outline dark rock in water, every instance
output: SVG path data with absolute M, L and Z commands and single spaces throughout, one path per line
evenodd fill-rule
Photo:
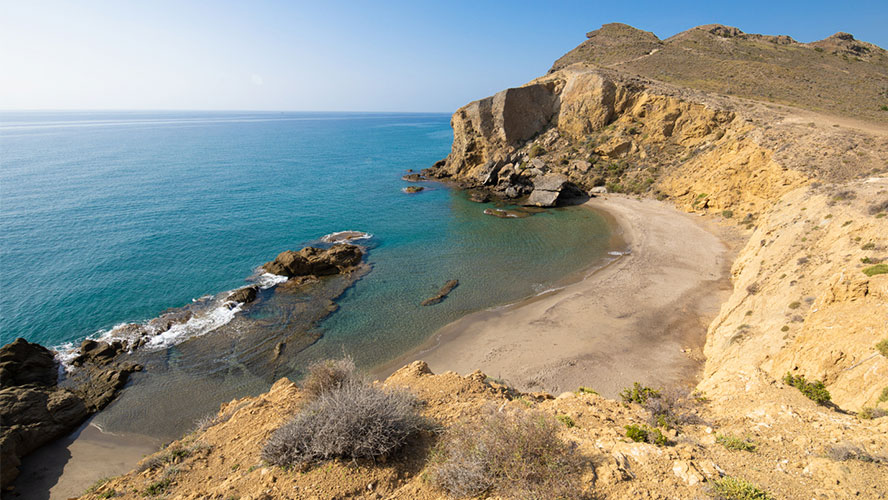
M 409 182 L 415 182 L 426 181 L 429 179 L 421 174 L 417 173 L 410 173 L 402 176 L 402 180 Z
M 559 174 L 548 174 L 534 178 L 533 183 L 533 190 L 525 205 L 544 207 L 553 207 L 566 197 L 579 195 L 579 189 L 567 180 L 566 176 Z
M 403 189 L 404 192 L 408 194 L 413 194 L 418 193 L 424 190 L 425 188 L 421 186 L 416 186 L 412 185 Z
M 17 477 L 20 458 L 48 442 L 63 436 L 78 426 L 91 414 L 111 402 L 119 389 L 124 386 L 130 373 L 141 368 L 137 365 L 111 364 L 124 349 L 121 342 L 84 341 L 75 362 L 80 366 L 75 375 L 76 379 L 72 389 L 58 387 L 58 366 L 51 351 L 40 345 L 18 339 L 0 349 L 0 460 L 0 487 L 5 488 Z
M 529 217 L 533 215 L 533 213 L 521 210 L 489 209 L 484 209 L 484 214 L 493 216 L 501 218 L 524 218 Z
M 289 277 L 313 275 L 317 276 L 332 275 L 347 271 L 356 266 L 361 262 L 363 254 L 359 247 L 347 244 L 338 244 L 326 250 L 313 247 L 306 247 L 298 252 L 286 251 L 278 255 L 275 260 L 264 264 L 263 268 L 270 273 Z
M 28 342 L 24 339 L 20 338 L 0 349 L 0 388 L 4 388 L 32 384 L 46 385 L 48 386 L 55 385 L 58 375 L 56 362 L 53 353 L 41 345 Z
M 490 200 L 490 196 L 487 192 L 483 191 L 475 190 L 471 190 L 473 191 L 469 191 L 469 200 L 478 203 L 485 203 Z
M 421 304 L 423 306 L 427 306 L 437 304 L 444 300 L 451 291 L 458 286 L 459 283 L 458 280 L 450 280 L 440 289 L 437 295 L 428 299 L 424 300 Z
M 227 297 L 227 301 L 242 303 L 252 303 L 256 298 L 259 287 L 256 284 L 238 289 L 233 292 Z

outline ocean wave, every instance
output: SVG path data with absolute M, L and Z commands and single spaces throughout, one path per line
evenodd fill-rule
M 169 347 L 190 338 L 197 337 L 213 331 L 230 322 L 242 309 L 243 303 L 236 303 L 235 307 L 230 307 L 226 301 L 203 314 L 194 314 L 186 323 L 175 324 L 165 331 L 153 336 L 144 346 L 149 349 L 159 349 Z
M 328 234 L 319 239 L 320 241 L 326 243 L 331 243 L 366 240 L 373 237 L 372 233 L 363 232 L 361 231 L 348 230 L 344 231 L 340 231 Z
M 288 281 L 288 277 L 265 272 L 264 272 L 250 279 L 258 285 L 263 289 L 267 289 Z

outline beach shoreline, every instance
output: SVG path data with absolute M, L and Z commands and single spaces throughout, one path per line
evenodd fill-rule
M 730 268 L 736 249 L 729 243 L 725 228 L 661 202 L 618 195 L 607 195 L 589 200 L 585 205 L 613 220 L 616 236 L 624 240 L 629 252 L 612 261 L 585 271 L 586 276 L 566 286 L 505 306 L 472 313 L 441 328 L 420 346 L 374 369 L 371 374 L 380 380 L 411 361 L 426 360 L 433 372 L 453 371 L 464 374 L 479 370 L 522 391 L 545 391 L 556 395 L 585 385 L 608 397 L 616 397 L 621 389 L 636 381 L 657 387 L 694 386 L 704 365 L 703 347 L 708 326 L 731 291 Z

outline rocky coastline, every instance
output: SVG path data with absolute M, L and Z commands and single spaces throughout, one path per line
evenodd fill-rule
M 127 384 L 131 373 L 144 370 L 142 365 L 131 361 L 132 353 L 146 346 L 153 338 L 189 321 L 196 314 L 192 307 L 171 310 L 143 324 L 131 323 L 115 329 L 115 335 L 106 340 L 85 339 L 75 351 L 66 354 L 68 366 L 60 364 L 58 354 L 41 345 L 20 338 L 0 348 L 0 455 L 0 488 L 7 489 L 18 475 L 21 458 L 42 446 L 71 432 L 90 416 L 107 406 Z M 265 272 L 289 278 L 288 288 L 315 281 L 324 276 L 352 273 L 361 265 L 365 250 L 358 246 L 337 241 L 326 248 L 306 247 L 299 251 L 285 251 L 261 267 Z M 249 285 L 229 292 L 223 300 L 227 308 L 244 307 L 256 301 L 261 287 L 257 285 Z M 346 242 L 365 233 L 342 234 Z

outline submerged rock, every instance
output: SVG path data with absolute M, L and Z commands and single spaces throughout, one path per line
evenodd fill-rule
M 485 209 L 483 213 L 487 215 L 490 215 L 501 218 L 524 218 L 529 217 L 534 214 L 528 211 L 518 210 L 494 209 L 488 208 L 490 209 Z
M 490 196 L 487 192 L 478 190 L 473 190 L 469 192 L 469 197 L 470 201 L 478 203 L 485 203 L 490 200 Z
M 423 306 L 427 306 L 437 304 L 444 300 L 451 291 L 459 285 L 458 280 L 449 280 L 439 291 L 436 295 L 428 299 L 424 300 L 421 304 Z
M 424 190 L 425 188 L 421 186 L 419 186 L 412 185 L 404 188 L 403 191 L 404 192 L 408 194 L 413 194 L 418 193 Z
M 337 274 L 344 272 L 358 265 L 361 261 L 363 253 L 358 246 L 347 244 L 338 244 L 326 250 L 314 247 L 306 247 L 298 252 L 290 251 L 285 251 L 278 255 L 275 260 L 262 265 L 266 272 L 287 277 L 306 276 L 310 275 L 321 276 Z

